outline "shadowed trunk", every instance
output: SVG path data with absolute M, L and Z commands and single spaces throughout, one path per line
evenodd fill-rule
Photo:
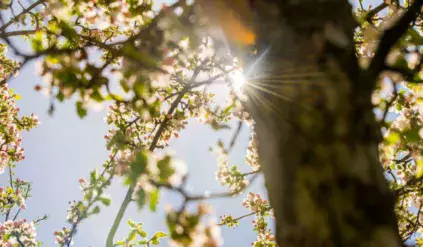
M 249 65 L 247 72 L 248 84 L 246 91 L 248 98 L 247 108 L 256 122 L 255 128 L 259 141 L 259 151 L 271 205 L 274 209 L 276 220 L 276 238 L 279 246 L 402 246 L 398 233 L 393 209 L 394 199 L 385 180 L 378 156 L 378 145 L 381 135 L 373 114 L 370 98 L 376 76 L 359 68 L 354 51 L 353 30 L 357 26 L 353 18 L 350 4 L 345 0 L 319 0 L 270 1 L 250 1 L 255 14 L 253 21 L 257 45 L 257 54 Z

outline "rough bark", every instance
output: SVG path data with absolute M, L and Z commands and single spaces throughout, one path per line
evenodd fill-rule
M 377 77 L 359 68 L 354 52 L 353 31 L 357 25 L 353 19 L 351 5 L 345 0 L 313 0 L 269 1 L 250 1 L 255 16 L 251 19 L 256 35 L 257 55 L 251 61 L 248 73 L 249 82 L 247 92 L 249 99 L 247 107 L 256 123 L 255 128 L 259 141 L 259 151 L 270 202 L 275 211 L 277 241 L 279 246 L 402 246 L 397 230 L 395 215 L 393 211 L 394 199 L 386 183 L 378 157 L 378 144 L 381 132 L 375 122 L 370 101 L 371 91 Z
M 248 99 L 245 105 L 255 121 L 255 131 L 258 137 L 260 158 L 270 201 L 275 213 L 277 242 L 279 246 L 403 246 L 398 233 L 394 209 L 395 200 L 385 180 L 378 156 L 378 144 L 381 140 L 380 127 L 376 123 L 370 98 L 379 74 L 385 67 L 385 60 L 390 50 L 406 31 L 421 12 L 422 0 L 413 1 L 404 15 L 382 35 L 381 42 L 368 69 L 362 69 L 358 64 L 353 41 L 353 32 L 357 25 L 352 15 L 352 8 L 347 0 L 197 0 L 203 9 L 203 13 L 224 33 L 223 41 L 243 63 L 247 79 L 246 92 Z M 255 52 L 246 52 L 251 40 L 251 32 L 254 36 Z

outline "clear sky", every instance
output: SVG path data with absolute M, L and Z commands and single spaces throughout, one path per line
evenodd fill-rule
M 87 177 L 90 170 L 101 167 L 108 155 L 103 137 L 107 131 L 107 126 L 104 122 L 105 111 L 97 112 L 90 111 L 87 117 L 81 120 L 76 114 L 74 101 L 68 101 L 62 104 L 57 103 L 55 114 L 51 117 L 47 114 L 49 99 L 34 90 L 34 86 L 41 83 L 41 79 L 36 75 L 34 63 L 30 63 L 22 70 L 19 76 L 9 82 L 10 86 L 23 96 L 17 103 L 23 114 L 33 113 L 39 116 L 42 125 L 28 133 L 23 133 L 23 145 L 27 159 L 19 163 L 15 171 L 20 179 L 33 181 L 32 197 L 27 202 L 27 210 L 20 215 L 30 220 L 45 214 L 49 214 L 49 219 L 43 222 L 37 230 L 38 234 L 38 240 L 44 241 L 44 246 L 54 246 L 53 232 L 64 226 L 70 227 L 66 221 L 68 202 L 72 200 L 78 200 L 82 198 L 82 194 L 79 189 L 78 178 Z M 216 192 L 225 190 L 215 180 L 215 173 L 217 166 L 215 158 L 208 150 L 209 146 L 215 144 L 219 138 L 228 141 L 233 132 L 227 130 L 216 132 L 207 127 L 197 123 L 193 122 L 181 134 L 179 139 L 172 142 L 171 147 L 175 152 L 175 156 L 188 164 L 190 173 L 189 186 L 194 193 L 202 193 L 206 190 Z M 117 178 L 108 192 L 112 199 L 112 205 L 102 209 L 100 214 L 90 218 L 81 225 L 75 239 L 75 246 L 104 246 L 105 239 L 127 189 Z M 158 212 L 152 213 L 145 209 L 139 212 L 135 205 L 130 206 L 125 215 L 125 219 L 118 232 L 118 238 L 125 236 L 127 228 L 126 219 L 131 218 L 135 221 L 143 222 L 148 233 L 153 233 L 158 230 L 166 231 L 164 209 L 165 204 L 180 205 L 180 199 L 177 194 L 162 193 Z M 242 219 L 240 228 L 234 229 L 223 228 L 224 246 L 249 246 L 256 236 L 252 229 L 251 218 Z M 223 214 L 232 214 L 236 216 L 240 216 L 248 212 L 241 206 L 243 195 L 237 198 L 219 199 L 209 201 L 216 211 L 216 217 Z M 249 128 L 244 128 L 231 157 L 233 162 L 245 168 L 244 157 L 249 138 Z M 263 192 L 263 180 L 257 180 L 251 188 L 256 192 Z M 7 182 L 7 176 L 3 173 L 0 177 L 0 186 L 5 186 Z M 221 92 L 224 98 L 224 89 L 220 88 Z

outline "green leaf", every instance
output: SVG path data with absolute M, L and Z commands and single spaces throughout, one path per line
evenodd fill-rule
M 232 104 L 230 105 L 224 109 L 223 109 L 222 113 L 227 114 L 229 114 L 231 110 L 235 105 L 236 104 Z
M 31 41 L 31 45 L 33 49 L 35 52 L 39 52 L 43 50 L 44 50 L 43 39 L 44 41 L 45 37 L 44 32 L 40 31 L 37 31 L 32 37 Z
M 62 31 L 62 35 L 70 39 L 71 40 L 76 39 L 78 38 L 78 34 L 75 29 L 75 28 L 72 27 L 67 23 L 63 21 L 59 23 L 60 27 Z
M 390 132 L 388 136 L 385 137 L 386 142 L 390 145 L 393 144 L 398 143 L 396 142 L 400 141 L 400 135 L 396 132 Z
M 416 171 L 416 177 L 418 178 L 422 177 L 423 173 L 423 159 L 420 159 L 416 161 L 416 166 L 417 164 Z
M 76 102 L 77 112 L 78 116 L 81 118 L 85 117 L 87 114 L 87 110 L 83 107 L 83 103 L 81 101 L 77 101 L 79 102 Z
M 140 151 L 135 154 L 135 158 L 133 162 L 130 163 L 131 170 L 135 175 L 139 175 L 144 172 L 147 165 L 148 160 L 148 156 L 146 152 L 147 151 L 141 150 L 143 151 Z
M 230 129 L 230 126 L 226 124 L 219 123 L 219 122 L 213 119 L 211 123 L 210 122 L 210 126 L 211 126 L 213 130 L 229 129 Z
M 141 188 L 137 193 L 137 204 L 139 209 L 143 209 L 142 208 L 145 204 L 145 191 Z
M 91 172 L 90 173 L 90 184 L 95 184 L 97 180 L 97 172 L 95 169 Z
M 142 228 L 139 228 L 136 230 L 138 234 L 144 238 L 148 235 L 147 234 Z
M 128 57 L 136 60 L 143 64 L 146 67 L 153 68 L 157 67 L 157 58 L 153 57 L 153 56 L 146 52 L 144 52 L 130 44 L 127 44 L 123 46 L 121 51 L 122 51 L 124 55 Z
M 145 83 L 145 82 L 136 81 L 133 86 L 133 90 L 136 95 L 139 96 L 143 96 L 145 93 L 147 89 Z
M 91 99 L 95 100 L 97 102 L 101 103 L 104 99 L 103 94 L 102 96 L 101 92 L 98 91 L 100 90 L 94 90 L 92 94 L 90 95 Z
M 159 190 L 157 189 L 153 190 L 155 191 L 150 192 L 149 196 L 150 202 L 149 201 L 150 210 L 154 212 L 156 211 L 159 200 Z
M 89 201 L 92 199 L 93 195 L 93 191 L 91 190 L 89 190 L 86 194 L 85 192 L 84 199 L 84 200 Z
M 409 28 L 408 30 L 408 34 L 410 35 L 413 42 L 418 46 L 423 44 L 423 37 L 413 28 Z
M 160 231 L 160 232 L 155 233 L 154 237 L 160 238 L 169 236 L 165 233 Z
M 134 222 L 130 219 L 129 220 L 128 218 L 127 223 L 130 227 L 135 227 L 136 223 Z
M 115 245 L 113 246 L 121 246 L 125 245 L 125 242 L 121 240 L 122 241 L 117 241 Z
M 404 135 L 407 141 L 410 142 L 416 142 L 420 141 L 421 138 L 420 137 L 419 132 L 418 134 L 419 130 L 415 128 L 411 129 L 405 132 Z
M 127 238 L 127 242 L 128 242 L 132 241 L 136 239 L 136 231 L 131 231 Z
M 114 100 L 123 101 L 124 99 L 121 95 L 117 94 L 108 94 L 105 98 L 105 100 Z
M 97 206 L 95 206 L 91 213 L 92 214 L 98 214 L 100 212 L 100 208 L 97 204 Z
M 159 245 L 160 243 L 159 239 L 155 237 L 154 237 L 149 241 L 154 245 Z
M 159 160 L 157 164 L 159 171 L 159 176 L 162 181 L 165 181 L 171 176 L 175 173 L 175 169 L 170 165 L 171 157 L 169 156 L 165 156 L 163 159 Z
M 111 202 L 111 199 L 109 198 L 104 197 L 100 197 L 99 200 L 104 204 L 102 205 L 109 206 Z
M 125 93 L 128 93 L 130 90 L 130 88 L 126 82 L 126 80 L 120 80 L 120 84 Z
M 57 99 L 61 102 L 65 101 L 64 100 L 64 94 L 62 92 L 58 92 L 56 96 Z
M 111 148 L 115 145 L 119 147 L 120 148 L 124 146 L 126 142 L 126 136 L 120 131 L 118 131 L 114 136 L 113 134 L 112 138 L 106 147 L 110 149 Z

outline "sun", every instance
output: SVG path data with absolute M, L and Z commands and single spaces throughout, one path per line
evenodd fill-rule
M 245 85 L 246 81 L 246 80 L 242 72 L 243 71 L 238 70 L 231 73 L 230 77 L 232 81 L 232 87 L 236 94 L 241 94 L 243 90 L 243 86 Z

